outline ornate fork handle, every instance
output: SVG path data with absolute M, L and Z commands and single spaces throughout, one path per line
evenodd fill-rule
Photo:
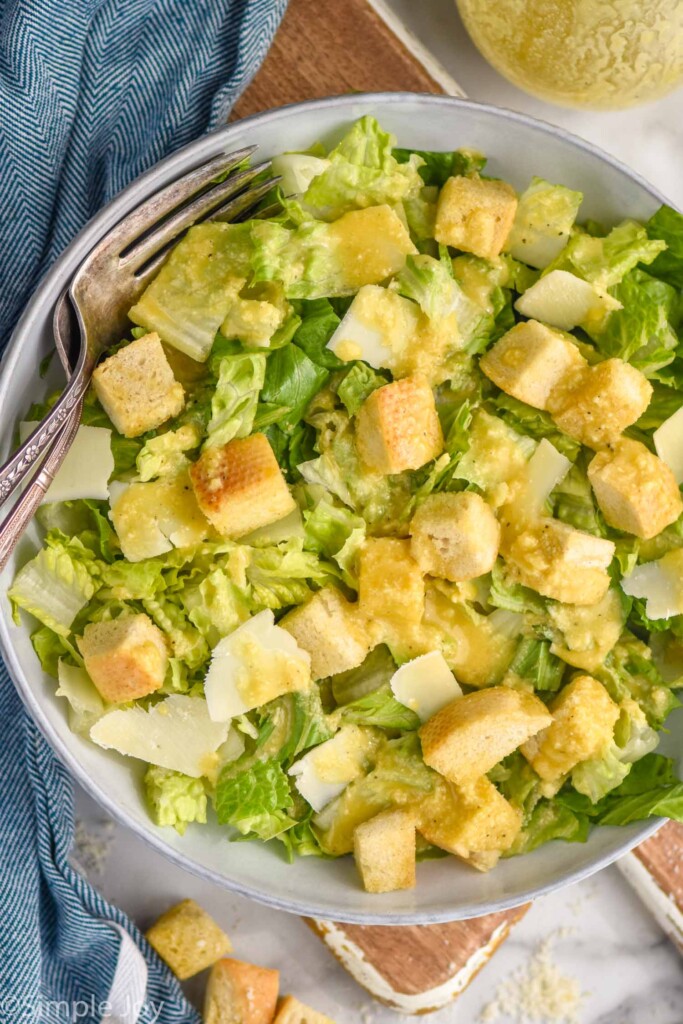
M 56 438 L 54 445 L 35 477 L 0 525 L 0 572 L 3 570 L 18 540 L 35 514 L 64 459 L 75 437 L 79 427 L 82 409 L 82 401 L 78 401 L 75 405 L 71 405 L 66 415 L 62 420 L 63 428 Z
M 47 415 L 0 469 L 0 504 L 4 503 L 18 488 L 32 470 L 34 465 L 45 453 L 76 407 L 81 408 L 81 403 L 89 384 L 92 366 L 84 360 L 70 379 L 60 397 Z

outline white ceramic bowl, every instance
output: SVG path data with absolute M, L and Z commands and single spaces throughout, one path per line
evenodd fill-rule
M 0 641 L 9 670 L 30 714 L 76 779 L 106 810 L 174 862 L 218 884 L 283 910 L 343 921 L 386 924 L 429 923 L 481 915 L 516 905 L 586 876 L 616 859 L 659 827 L 657 820 L 625 828 L 595 830 L 586 844 L 552 843 L 524 857 L 504 861 L 490 874 L 479 874 L 450 858 L 419 865 L 416 890 L 372 897 L 361 890 L 351 857 L 335 861 L 304 858 L 289 866 L 275 849 L 255 843 L 230 843 L 218 824 L 189 828 L 184 836 L 152 825 L 142 799 L 139 763 L 102 750 L 68 730 L 64 702 L 54 698 L 55 682 L 43 674 L 30 644 L 28 626 L 13 626 L 5 593 L 16 567 L 25 561 L 37 538 L 28 534 L 1 580 Z M 413 94 L 372 94 L 332 98 L 279 109 L 237 123 L 203 138 L 170 157 L 132 185 L 92 220 L 52 268 L 29 304 L 3 362 L 0 383 L 0 432 L 6 452 L 15 426 L 31 401 L 46 388 L 37 375 L 41 358 L 51 349 L 51 312 L 68 279 L 94 243 L 130 209 L 178 175 L 218 153 L 255 143 L 264 158 L 290 149 L 304 149 L 317 140 L 335 141 L 353 120 L 369 112 L 396 135 L 401 146 L 447 150 L 467 145 L 489 154 L 488 170 L 522 188 L 537 174 L 585 192 L 583 214 L 609 224 L 625 216 L 647 219 L 664 199 L 640 178 L 600 151 L 558 129 L 514 113 L 461 100 Z M 681 749 L 683 717 L 673 718 L 668 750 Z

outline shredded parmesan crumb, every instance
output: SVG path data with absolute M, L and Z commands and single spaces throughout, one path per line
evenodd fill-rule
M 114 822 L 110 820 L 103 820 L 86 824 L 80 819 L 75 820 L 74 840 L 71 855 L 74 865 L 87 876 L 101 876 L 105 869 L 114 835 Z
M 498 987 L 494 999 L 484 1007 L 480 1016 L 481 1024 L 494 1024 L 501 1019 L 513 1021 L 517 1024 L 532 1024 L 537 1021 L 543 1024 L 579 1024 L 579 1012 L 584 996 L 576 979 L 563 974 L 553 961 L 551 955 L 553 941 L 563 933 L 558 931 L 541 942 L 528 962 Z

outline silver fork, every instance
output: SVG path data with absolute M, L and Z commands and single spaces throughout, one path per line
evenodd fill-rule
M 53 322 L 55 346 L 70 387 L 80 368 L 87 378 L 80 397 L 70 404 L 60 423 L 54 428 L 42 451 L 47 454 L 38 472 L 27 489 L 0 525 L 0 572 L 4 568 L 12 551 L 37 510 L 76 435 L 80 421 L 83 399 L 97 355 L 87 371 L 82 368 L 86 362 L 83 353 L 88 347 L 88 335 L 83 343 L 83 314 L 74 322 L 68 292 L 64 292 L 57 304 Z M 278 181 L 279 177 L 271 177 L 251 188 L 246 188 L 267 164 L 233 176 L 165 219 L 154 232 L 148 230 L 138 247 L 142 250 L 135 262 L 137 268 L 136 279 L 124 297 L 126 303 L 133 302 L 160 267 L 177 237 L 192 224 L 207 220 L 233 220 L 245 216 Z M 131 220 L 154 207 L 157 211 L 154 223 L 158 222 L 158 203 L 167 197 L 169 207 L 175 209 L 180 201 L 179 190 L 185 185 L 185 197 L 193 195 L 218 174 L 234 167 L 254 151 L 253 147 L 238 153 L 216 158 L 156 195 L 113 229 L 90 255 L 77 273 L 75 281 L 97 252 L 110 256 L 116 245 L 111 236 L 120 235 Z M 127 304 L 112 314 L 124 318 L 119 329 L 108 331 L 110 344 L 125 332 Z M 73 340 L 81 328 L 81 348 L 73 366 Z M 118 259 L 134 259 L 130 246 Z M 37 455 L 21 475 L 22 480 L 37 459 Z M 10 493 L 19 486 L 18 482 L 12 485 Z M 104 342 L 100 353 L 108 346 Z
M 234 220 L 253 207 L 280 179 L 272 177 L 252 186 L 254 179 L 269 166 L 265 163 L 240 172 L 239 167 L 256 149 L 249 147 L 235 153 L 219 156 L 190 172 L 154 195 L 125 218 L 94 248 L 74 275 L 69 292 L 77 317 L 81 335 L 81 345 L 77 362 L 62 394 L 49 413 L 0 469 L 0 505 L 11 496 L 45 453 L 72 413 L 75 419 L 97 361 L 110 345 L 118 341 L 126 332 L 128 311 L 163 263 L 174 240 L 190 226 L 206 219 Z M 227 172 L 228 177 L 211 187 L 211 182 Z

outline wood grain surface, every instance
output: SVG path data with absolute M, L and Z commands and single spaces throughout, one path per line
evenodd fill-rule
M 661 890 L 669 896 L 683 913 L 683 824 L 671 821 L 660 829 L 652 838 L 647 840 L 634 850 L 633 854 L 643 865 L 656 882 Z
M 266 109 L 309 99 L 352 92 L 375 91 L 409 91 L 441 93 L 443 89 L 398 39 L 365 0 L 337 0 L 333 3 L 322 0 L 292 0 L 267 57 L 258 73 L 235 107 L 233 117 L 240 118 Z

